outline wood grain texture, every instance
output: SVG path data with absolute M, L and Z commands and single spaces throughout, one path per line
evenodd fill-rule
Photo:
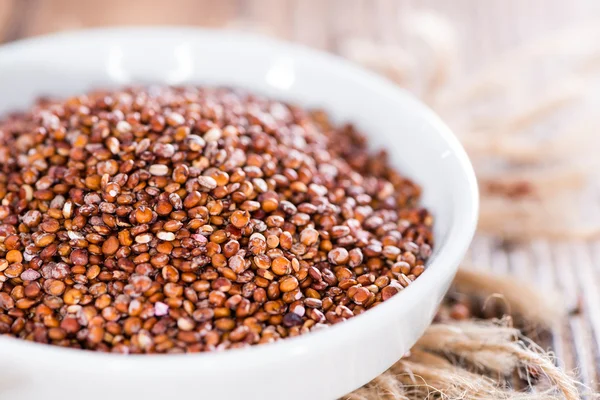
M 23 35 L 23 29 L 25 25 L 23 21 L 25 21 L 27 15 L 33 4 L 34 0 L 24 0 L 20 1 L 16 0 L 0 0 L 0 43 L 20 39 Z
M 0 1 L 0 39 L 5 36 L 8 28 L 11 14 L 14 4 L 13 0 L 7 0 L 3 1 Z
M 88 27 L 124 25 L 196 25 L 208 27 L 220 27 L 237 17 L 238 5 L 236 0 L 221 0 L 217 1 L 203 0 L 157 0 L 150 3 L 143 0 L 130 0 L 126 2 L 118 0 L 104 0 L 100 2 L 88 2 L 72 0 L 39 1 L 25 24 L 24 36 L 32 36 L 50 32 Z
M 467 72 L 474 70 L 494 59 L 499 54 L 529 40 L 568 26 L 600 18 L 600 0 L 578 0 L 566 2 L 562 0 L 255 0 L 157 0 L 150 2 L 141 0 L 92 2 L 73 0 L 0 0 L 0 41 L 69 29 L 115 25 L 183 24 L 213 27 L 251 25 L 254 29 L 323 49 L 335 51 L 340 42 L 350 37 L 359 37 L 377 40 L 387 44 L 403 43 L 398 27 L 402 18 L 412 11 L 431 10 L 452 21 L 457 31 L 457 37 L 462 50 L 461 63 Z M 476 267 L 514 276 L 551 293 L 561 293 L 566 305 L 579 311 L 553 329 L 551 344 L 560 362 L 569 370 L 575 370 L 584 383 L 594 390 L 599 390 L 600 367 L 600 243 L 554 243 L 538 241 L 508 247 L 494 238 L 480 236 L 475 239 L 467 256 L 468 262 Z
M 467 257 L 468 262 L 476 268 L 489 269 L 500 274 L 507 274 L 522 282 L 527 282 L 552 296 L 561 296 L 562 303 L 572 311 L 568 319 L 553 327 L 551 342 L 542 345 L 553 351 L 557 358 L 557 362 L 576 375 L 586 386 L 595 391 L 600 390 L 600 356 L 598 343 L 600 343 L 600 242 L 589 243 L 583 242 L 551 242 L 539 240 L 530 243 L 514 244 L 507 248 L 503 243 L 489 236 L 478 236 L 474 240 Z

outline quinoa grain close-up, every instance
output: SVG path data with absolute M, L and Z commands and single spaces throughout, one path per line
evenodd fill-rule
M 0 334 L 58 346 L 123 353 L 172 353 L 220 350 L 276 341 L 347 320 L 391 298 L 422 274 L 433 247 L 432 216 L 419 205 L 420 187 L 391 167 L 384 153 L 369 153 L 366 141 L 352 125 L 333 125 L 322 111 L 312 111 L 234 89 L 194 87 L 151 87 L 95 92 L 63 100 L 41 99 L 29 111 L 11 114 L 0 120 Z

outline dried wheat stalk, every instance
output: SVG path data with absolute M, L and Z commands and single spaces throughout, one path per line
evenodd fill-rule
M 588 156 L 594 155 L 597 148 L 595 128 L 588 115 L 571 117 L 572 123 L 549 136 L 539 138 L 531 133 L 546 121 L 584 98 L 588 87 L 575 76 L 590 77 L 600 68 L 600 49 L 589 40 L 580 41 L 576 62 L 562 81 L 537 97 L 535 90 L 524 90 L 522 69 L 537 60 L 569 54 L 574 39 L 598 37 L 599 28 L 583 28 L 524 46 L 469 80 L 452 80 L 456 47 L 450 25 L 430 14 L 420 14 L 404 22 L 404 29 L 414 42 L 408 47 L 383 45 L 357 38 L 340 43 L 338 51 L 344 56 L 385 75 L 417 93 L 447 118 L 474 160 L 482 189 L 481 228 L 512 239 L 543 236 L 562 237 L 590 237 L 600 234 L 600 222 L 581 228 L 574 213 L 564 212 L 566 205 L 572 206 L 577 200 L 577 195 L 587 187 L 590 167 Z M 458 321 L 448 319 L 450 294 L 438 315 L 439 323 L 434 323 L 406 357 L 368 384 L 345 397 L 352 400 L 472 399 L 516 399 L 531 400 L 554 399 L 577 399 L 584 390 L 567 373 L 556 366 L 551 355 L 543 351 L 511 325 L 511 317 L 493 321 L 473 319 Z M 454 290 L 480 301 L 471 303 L 488 305 L 488 299 L 499 299 L 522 326 L 549 327 L 564 316 L 564 310 L 549 300 L 557 296 L 544 296 L 510 279 L 461 270 L 454 281 Z M 498 97 L 505 110 L 493 107 L 481 114 L 478 105 Z M 415 57 L 415 45 L 426 49 L 424 58 Z M 571 163 L 575 154 L 580 155 L 578 166 Z M 491 166 L 480 163 L 480 159 L 494 161 Z
M 600 79 L 600 42 L 593 40 L 600 32 L 596 25 L 563 31 L 524 45 L 506 54 L 477 73 L 461 78 L 456 60 L 460 49 L 452 25 L 434 13 L 421 11 L 405 16 L 399 23 L 399 44 L 382 44 L 362 38 L 349 38 L 338 44 L 337 49 L 341 55 L 384 75 L 412 91 L 432 106 L 448 123 L 461 140 L 473 162 L 480 182 L 482 199 L 479 230 L 514 240 L 538 237 L 559 238 L 588 238 L 600 236 L 600 216 L 592 220 L 587 210 L 579 206 L 580 195 L 595 177 L 597 153 L 600 149 L 599 124 L 595 115 L 593 81 Z M 270 32 L 267 28 L 239 21 L 228 26 L 247 30 Z M 544 77 L 533 72 L 555 64 L 565 65 Z M 513 186 L 530 188 L 514 197 Z M 555 123 L 560 115 L 561 124 Z
M 342 55 L 385 75 L 419 95 L 440 113 L 460 138 L 472 159 L 482 188 L 480 230 L 515 239 L 538 237 L 564 238 L 569 237 L 586 238 L 600 236 L 600 219 L 591 220 L 589 214 L 578 207 L 579 196 L 590 184 L 595 174 L 596 154 L 600 147 L 595 112 L 592 81 L 600 76 L 600 44 L 593 39 L 600 34 L 600 29 L 593 25 L 561 32 L 527 44 L 500 58 L 497 62 L 466 78 L 456 79 L 449 72 L 455 59 L 450 53 L 460 47 L 452 40 L 455 36 L 447 33 L 453 28 L 447 22 L 438 24 L 417 24 L 424 16 L 420 13 L 408 18 L 398 34 L 412 39 L 411 43 L 393 46 L 355 39 L 340 45 Z M 563 68 L 545 76 L 532 76 L 532 72 L 554 64 L 566 64 Z M 530 188 L 515 196 L 511 186 Z M 562 126 L 557 129 L 555 119 L 562 117 Z M 389 57 L 399 53 L 401 57 Z
M 577 399 L 585 388 L 581 388 L 571 376 L 555 365 L 552 355 L 543 351 L 516 328 L 511 326 L 512 318 L 485 320 L 472 319 L 463 321 L 449 319 L 444 311 L 450 301 L 446 300 L 440 311 L 441 321 L 431 325 L 413 348 L 408 356 L 399 361 L 386 372 L 365 386 L 348 395 L 345 399 L 358 400 L 387 399 L 391 400 L 435 398 L 444 399 L 517 399 L 530 400 L 553 399 Z M 564 315 L 564 310 L 545 296 L 522 284 L 517 284 L 510 279 L 464 269 L 461 269 L 454 282 L 452 291 L 457 291 L 468 297 L 482 299 L 492 297 L 502 297 L 517 322 L 537 325 L 542 327 L 554 324 Z

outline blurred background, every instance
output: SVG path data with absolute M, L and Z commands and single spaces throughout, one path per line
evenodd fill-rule
M 0 40 L 5 41 L 52 32 L 97 26 L 171 24 L 213 27 L 255 25 L 285 39 L 299 41 L 314 47 L 334 51 L 350 36 L 367 38 L 394 45 L 403 42 L 398 29 L 398 20 L 415 11 L 431 10 L 453 22 L 459 42 L 464 44 L 460 61 L 467 70 L 472 70 L 495 58 L 498 53 L 511 48 L 529 39 L 542 36 L 567 26 L 580 23 L 600 16 L 600 2 L 593 0 L 489 0 L 484 1 L 470 0 L 155 0 L 150 3 L 142 0 L 119 1 L 107 0 L 96 2 L 69 0 L 0 0 Z
M 479 231 L 464 265 L 473 268 L 491 270 L 540 287 L 550 295 L 561 294 L 571 311 L 568 321 L 553 327 L 551 344 L 560 362 L 568 369 L 577 368 L 578 377 L 588 386 L 596 389 L 600 374 L 600 211 L 597 181 L 600 119 L 598 112 L 600 65 L 600 1 L 596 0 L 169 0 L 106 0 L 94 2 L 70 0 L 0 0 L 0 43 L 53 32 L 94 27 L 132 25 L 181 25 L 243 30 L 282 38 L 338 54 L 386 76 L 408 89 L 436 110 L 458 135 L 473 160 L 479 180 L 482 204 Z

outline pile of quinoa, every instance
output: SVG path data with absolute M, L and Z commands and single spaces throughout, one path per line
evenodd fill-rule
M 0 118 L 0 334 L 58 346 L 123 353 L 172 353 L 220 350 L 276 341 L 347 320 L 394 296 L 420 275 L 432 250 L 432 216 L 418 204 L 420 188 L 390 167 L 384 153 L 369 154 L 364 138 L 350 125 L 333 126 L 324 114 L 233 89 L 150 87 L 96 92 L 63 100 L 40 99 L 30 110 Z

